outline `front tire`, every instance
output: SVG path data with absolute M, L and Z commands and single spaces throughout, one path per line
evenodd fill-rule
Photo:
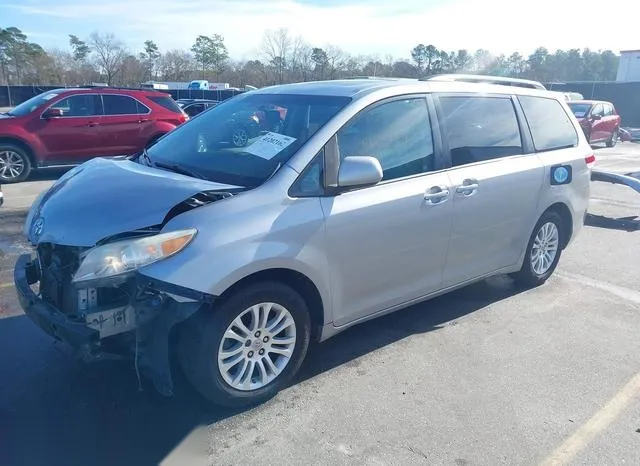
M 189 322 L 182 333 L 180 345 L 180 363 L 187 378 L 204 397 L 215 404 L 230 407 L 239 407 L 257 404 L 270 399 L 288 384 L 300 368 L 309 344 L 311 327 L 308 309 L 304 299 L 292 288 L 276 282 L 264 282 L 251 285 L 236 292 L 220 305 L 204 311 Z
M 32 171 L 32 166 L 31 161 L 27 153 L 23 148 L 13 144 L 0 144 L 0 183 L 5 183 L 7 184 L 21 182 L 26 180 Z
M 564 235 L 564 229 L 562 219 L 556 212 L 551 211 L 543 214 L 537 223 L 529 240 L 522 267 L 518 272 L 512 275 L 512 277 L 518 285 L 526 287 L 535 287 L 544 284 L 553 273 L 557 266 L 561 255 Z
M 610 138 L 606 143 L 606 147 L 611 148 L 615 146 L 617 142 L 618 138 L 618 129 L 616 128 L 612 133 L 611 137 Z

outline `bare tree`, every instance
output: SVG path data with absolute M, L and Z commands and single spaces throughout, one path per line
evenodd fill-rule
M 347 56 L 343 50 L 336 46 L 332 45 L 329 45 L 324 48 L 326 54 L 327 66 L 327 71 L 329 79 L 334 79 L 338 78 L 344 67 Z
M 58 49 L 52 49 L 47 51 L 47 53 L 51 60 L 49 67 L 50 78 L 53 83 L 65 85 L 71 84 L 68 80 L 73 71 L 78 66 L 72 54 L 66 51 Z
M 191 54 L 183 50 L 174 49 L 163 54 L 159 61 L 160 70 L 165 80 L 172 81 L 176 81 L 185 80 L 192 76 L 195 65 L 194 60 Z
M 275 31 L 269 30 L 265 31 L 261 46 L 261 53 L 271 66 L 275 67 L 277 78 L 277 82 L 281 84 L 284 80 L 284 73 L 287 68 L 292 46 L 292 41 L 286 28 L 281 28 Z
M 314 63 L 312 55 L 313 50 L 312 47 L 305 43 L 298 51 L 297 65 L 301 75 L 300 77 L 302 81 L 306 81 L 311 79 L 314 68 Z
M 111 33 L 102 34 L 95 32 L 90 35 L 89 42 L 90 46 L 93 51 L 95 63 L 101 72 L 105 75 L 107 84 L 111 85 L 114 79 L 123 66 L 127 54 L 123 43 L 119 40 Z
M 292 75 L 292 78 L 298 81 L 307 81 L 313 69 L 314 63 L 312 59 L 312 49 L 304 40 L 301 36 L 299 36 L 292 40 L 291 47 L 290 57 L 288 65 Z

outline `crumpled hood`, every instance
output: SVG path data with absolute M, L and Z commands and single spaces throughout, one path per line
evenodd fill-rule
M 193 195 L 203 191 L 232 189 L 237 187 L 202 180 L 151 167 L 144 166 L 130 160 L 113 160 L 96 158 L 73 169 L 60 178 L 50 189 L 41 195 L 32 206 L 25 224 L 24 232 L 32 244 L 48 242 L 63 245 L 89 247 L 110 236 L 160 224 L 171 208 Z

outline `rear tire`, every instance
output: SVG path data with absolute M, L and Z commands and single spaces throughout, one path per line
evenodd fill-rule
M 8 143 L 0 143 L 0 184 L 10 184 L 25 181 L 29 176 L 32 170 L 31 160 L 26 150 L 20 146 Z
M 290 287 L 276 282 L 262 282 L 240 289 L 218 306 L 204 310 L 188 322 L 182 330 L 180 337 L 179 352 L 180 365 L 190 383 L 208 400 L 217 405 L 231 407 L 249 406 L 264 402 L 274 396 L 290 382 L 300 368 L 309 344 L 311 329 L 309 313 L 304 299 Z M 282 355 L 283 347 L 288 355 Z M 278 316 L 284 316 L 279 322 Z M 284 329 L 277 331 L 284 324 Z
M 249 138 L 249 134 L 247 130 L 243 128 L 236 128 L 233 132 L 231 137 L 233 146 L 238 148 L 246 146 L 248 142 Z
M 555 270 L 558 264 L 561 254 L 565 236 L 562 218 L 554 210 L 543 214 L 535 226 L 532 234 L 528 243 L 522 267 L 517 273 L 511 275 L 514 280 L 518 285 L 529 288 L 539 286 L 545 283 Z M 552 254 L 550 251 L 555 243 L 555 250 Z

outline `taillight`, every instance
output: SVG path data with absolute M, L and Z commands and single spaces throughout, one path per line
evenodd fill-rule
M 595 163 L 596 162 L 596 158 L 595 154 L 591 154 L 586 157 L 585 156 L 585 161 L 588 167 L 592 167 Z
M 181 113 L 178 118 L 178 119 L 180 123 L 184 123 L 189 120 L 189 116 L 187 114 L 183 113 Z

